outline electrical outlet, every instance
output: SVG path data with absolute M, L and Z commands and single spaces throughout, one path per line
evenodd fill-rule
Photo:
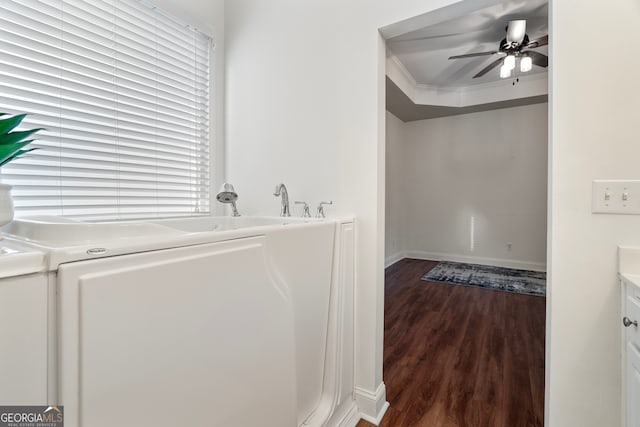
M 592 186 L 592 213 L 598 213 L 621 214 L 640 214 L 640 180 L 594 180 Z
M 512 251 L 512 243 L 510 242 L 508 242 L 506 246 L 507 246 L 507 251 Z

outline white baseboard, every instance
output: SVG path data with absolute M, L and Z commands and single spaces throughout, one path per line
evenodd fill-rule
M 404 253 L 405 252 L 399 251 L 385 258 L 385 268 L 386 268 L 405 258 L 407 258 L 406 257 Z
M 360 419 L 360 416 L 355 402 L 351 401 L 346 412 L 343 415 L 336 423 L 336 427 L 355 427 L 358 423 Z M 326 425 L 331 425 L 330 423 Z
M 386 388 L 384 383 L 382 382 L 374 393 L 359 387 L 355 387 L 355 396 L 360 418 L 375 425 L 379 425 L 385 413 L 389 406 L 389 404 L 386 400 Z
M 441 261 L 460 262 L 511 268 L 537 271 L 546 272 L 546 264 L 526 261 L 491 258 L 470 256 L 466 255 L 460 255 L 444 253 L 417 251 L 406 251 L 404 254 L 404 258 L 410 258 L 426 260 Z

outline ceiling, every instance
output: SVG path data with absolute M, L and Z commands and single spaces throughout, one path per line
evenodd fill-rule
M 438 102 L 436 96 L 424 101 L 413 95 L 420 90 L 443 94 L 453 91 L 464 92 L 481 90 L 487 92 L 501 90 L 518 84 L 515 80 L 519 77 L 521 82 L 546 79 L 547 69 L 535 65 L 531 71 L 522 75 L 517 67 L 512 79 L 500 79 L 499 66 L 478 79 L 472 77 L 500 56 L 495 55 L 449 60 L 449 56 L 498 50 L 499 44 L 506 34 L 505 29 L 509 20 L 526 19 L 527 23 L 526 31 L 531 41 L 548 34 L 548 0 L 509 0 L 502 2 L 490 1 L 466 0 L 467 9 L 462 12 L 455 8 L 433 11 L 437 18 L 421 20 L 429 23 L 420 27 L 408 25 L 409 31 L 387 37 L 387 54 L 396 68 L 404 74 L 403 82 L 388 72 L 388 76 L 396 83 L 394 90 L 404 92 L 421 113 L 408 113 L 406 102 L 399 102 L 400 97 L 392 91 L 388 93 L 387 109 L 405 105 L 405 109 L 396 116 L 429 118 L 468 112 L 507 107 L 509 103 L 521 105 L 538 102 L 546 98 L 546 93 L 517 90 L 510 91 L 513 95 L 491 97 L 486 95 L 486 101 L 478 101 L 472 104 L 456 105 Z M 532 49 L 548 56 L 548 45 Z
M 444 106 L 422 105 L 415 104 L 388 76 L 386 82 L 386 109 L 400 119 L 405 122 L 430 119 L 441 117 L 458 115 L 505 108 L 510 108 L 525 105 L 540 103 L 548 102 L 548 95 L 541 95 L 475 105 L 466 107 L 450 107 Z

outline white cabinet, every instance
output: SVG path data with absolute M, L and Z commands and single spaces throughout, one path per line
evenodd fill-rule
M 43 274 L 2 278 L 0 281 L 0 405 L 43 405 L 47 403 L 47 319 L 48 315 L 47 294 L 47 277 Z
M 640 352 L 633 344 L 629 343 L 627 345 L 627 359 L 626 374 L 627 384 L 626 388 L 627 410 L 627 427 L 640 427 Z
M 624 386 L 623 395 L 624 416 L 626 420 L 625 427 L 640 427 L 640 311 L 640 288 L 632 277 L 622 280 L 623 288 L 623 301 L 622 305 L 623 323 L 622 329 L 623 355 L 623 382 Z

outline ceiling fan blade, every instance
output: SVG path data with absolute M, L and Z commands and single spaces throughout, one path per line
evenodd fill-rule
M 526 31 L 526 20 L 513 20 L 509 22 L 507 28 L 507 34 L 506 38 L 507 42 L 513 44 L 517 45 L 521 44 L 524 39 Z
M 526 48 L 535 48 L 543 46 L 548 45 L 548 34 L 544 36 L 539 38 L 535 40 L 530 41 L 526 46 Z
M 503 58 L 498 58 L 498 59 L 494 61 L 475 75 L 473 77 L 474 79 L 480 77 L 481 77 L 499 65 L 503 60 Z
M 487 52 L 471 53 L 467 54 L 459 55 L 452 56 L 448 58 L 449 60 L 453 59 L 457 59 L 475 57 L 493 55 L 499 53 L 501 53 L 497 51 L 491 51 Z
M 527 51 L 527 53 L 532 59 L 533 64 L 537 65 L 538 66 L 546 68 L 548 65 L 548 56 L 534 51 Z

